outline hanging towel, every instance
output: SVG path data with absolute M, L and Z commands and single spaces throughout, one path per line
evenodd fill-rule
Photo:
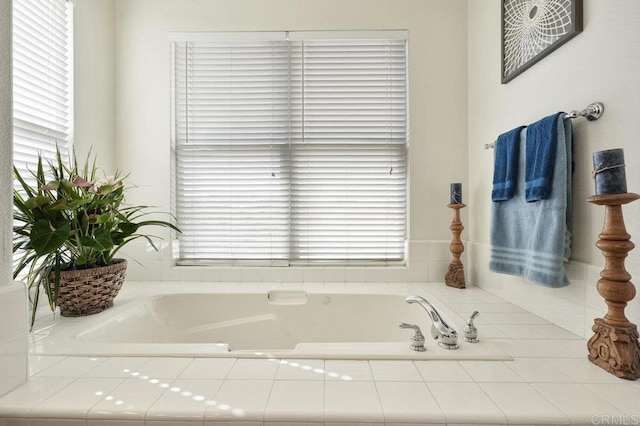
M 526 202 L 533 202 L 549 198 L 553 179 L 554 166 L 556 161 L 557 129 L 557 123 L 565 113 L 560 112 L 544 118 L 528 126 L 526 140 L 526 175 L 525 180 Z
M 521 131 L 520 142 L 521 147 L 518 162 L 518 174 L 515 195 L 511 200 L 492 203 L 490 232 L 491 244 L 490 270 L 497 272 L 519 276 L 548 287 L 563 287 L 569 284 L 563 263 L 569 260 L 572 222 L 571 178 L 572 148 L 571 119 L 561 119 L 556 121 L 556 145 L 552 184 L 549 197 L 534 203 L 528 203 L 525 199 L 525 161 L 526 151 L 523 146 L 529 136 L 529 132 Z
M 520 132 L 526 126 L 521 126 L 499 136 L 495 142 L 493 186 L 492 193 L 492 201 L 505 201 L 511 199 L 514 194 L 516 182 L 520 141 Z

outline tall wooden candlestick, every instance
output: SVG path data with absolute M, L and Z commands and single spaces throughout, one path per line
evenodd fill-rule
M 445 276 L 445 281 L 446 285 L 457 288 L 466 288 L 465 283 L 464 268 L 462 263 L 460 257 L 464 250 L 464 247 L 459 236 L 464 228 L 460 219 L 460 210 L 466 206 L 464 203 L 458 203 L 456 204 L 447 204 L 449 208 L 453 209 L 454 213 L 450 228 L 453 235 L 453 239 L 450 244 L 450 250 L 453 255 L 453 260 L 449 265 L 449 269 Z
M 640 346 L 637 327 L 626 318 L 624 310 L 628 302 L 634 298 L 636 293 L 634 285 L 630 282 L 631 276 L 625 269 L 624 263 L 628 253 L 635 247 L 626 231 L 622 211 L 622 204 L 626 204 L 640 198 L 639 194 L 631 193 L 596 195 L 588 197 L 588 201 L 594 204 L 606 206 L 603 230 L 600 234 L 596 246 L 602 251 L 605 258 L 605 268 L 600 274 L 601 278 L 597 284 L 598 293 L 605 299 L 609 312 L 602 318 L 596 318 L 592 329 L 595 333 L 587 343 L 589 361 L 618 377 L 634 380 L 640 377 Z

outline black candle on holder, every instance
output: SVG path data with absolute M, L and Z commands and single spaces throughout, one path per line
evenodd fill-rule
M 462 202 L 462 184 L 460 183 L 451 183 L 450 186 L 450 204 L 461 204 Z
M 620 194 L 627 193 L 626 176 L 625 172 L 624 153 L 623 149 L 612 149 L 593 153 L 593 175 L 595 182 L 595 195 Z

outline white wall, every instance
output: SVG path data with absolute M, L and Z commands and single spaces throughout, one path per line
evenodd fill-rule
M 84 159 L 89 151 L 96 155 L 98 165 L 108 175 L 114 174 L 116 169 L 115 158 L 115 37 L 115 0 L 84 0 L 76 2 L 74 9 L 74 145 L 78 160 Z
M 0 70 L 0 310 L 2 317 L 0 324 L 0 396 L 25 382 L 27 377 L 27 347 L 26 294 L 24 286 L 19 283 L 12 283 L 12 136 L 12 121 L 11 102 L 12 98 L 11 79 L 11 0 L 0 0 Z
M 11 0 L 1 0 L 0 5 L 0 55 L 3 59 L 0 63 L 0 171 L 0 210 L 0 237 L 0 285 L 8 283 L 12 275 L 11 255 L 12 227 L 11 217 L 12 195 L 11 189 L 12 175 L 12 125 L 11 102 L 12 98 L 11 79 L 11 61 L 7 59 L 11 57 Z
M 636 0 L 621 0 L 614 2 L 584 1 L 584 31 L 506 85 L 500 84 L 500 28 L 501 0 L 476 2 L 469 0 L 469 179 L 471 183 L 470 218 L 470 234 L 475 282 L 579 334 L 591 335 L 589 328 L 594 317 L 603 315 L 606 306 L 595 290 L 595 283 L 604 264 L 602 253 L 594 246 L 603 225 L 604 208 L 587 203 L 586 197 L 594 193 L 591 153 L 612 148 L 624 148 L 629 192 L 640 192 L 640 148 L 637 125 L 640 114 L 640 92 L 638 84 L 640 64 L 640 3 Z M 491 187 L 493 168 L 493 150 L 483 150 L 483 144 L 493 142 L 498 135 L 518 125 L 527 124 L 556 111 L 579 109 L 594 101 L 602 101 L 606 111 L 599 121 L 574 120 L 574 226 L 572 263 L 568 267 L 572 281 L 571 286 L 560 290 L 542 288 L 519 279 L 488 272 L 488 255 Z M 627 229 L 636 243 L 640 243 L 640 201 L 624 207 Z M 627 259 L 627 269 L 634 272 L 636 283 L 640 278 L 640 250 L 635 249 Z M 638 323 L 640 318 L 640 302 L 638 296 L 626 313 Z
M 466 3 L 431 0 L 245 0 L 116 0 L 116 161 L 121 170 L 132 171 L 131 180 L 141 189 L 132 193 L 130 200 L 168 210 L 170 197 L 169 104 L 169 56 L 168 31 L 233 31 L 382 29 L 409 29 L 410 123 L 411 144 L 410 149 L 410 234 L 413 250 L 411 279 L 429 279 L 429 273 L 442 279 L 447 262 L 440 254 L 428 257 L 428 240 L 450 240 L 451 211 L 446 208 L 450 182 L 467 182 L 467 70 Z M 159 255 L 147 252 L 143 244 L 128 251 L 148 267 L 144 271 L 131 261 L 129 277 L 156 279 L 197 278 L 198 272 L 192 268 L 181 276 L 167 266 L 172 258 L 169 246 Z M 363 281 L 366 270 L 351 271 L 332 270 L 318 279 L 344 279 L 351 273 Z M 228 271 L 228 278 L 239 277 L 238 271 Z M 370 275 L 381 280 L 379 270 Z M 276 272 L 281 281 L 284 271 Z M 258 279 L 256 271 L 247 271 Z M 208 273 L 203 279 L 216 277 Z

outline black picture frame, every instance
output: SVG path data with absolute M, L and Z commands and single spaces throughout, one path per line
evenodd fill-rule
M 583 28 L 583 13 L 582 0 L 546 0 L 542 2 L 531 0 L 502 0 L 502 11 L 501 32 L 502 50 L 501 83 L 506 84 L 581 32 Z

